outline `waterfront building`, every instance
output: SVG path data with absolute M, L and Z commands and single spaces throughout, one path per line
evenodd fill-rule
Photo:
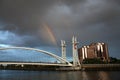
M 108 45 L 105 43 L 91 43 L 90 45 L 86 46 L 84 46 L 78 49 L 78 53 L 80 62 L 83 63 L 81 62 L 85 59 L 92 59 L 97 58 L 102 60 L 103 61 L 109 61 L 109 56 L 108 49 Z

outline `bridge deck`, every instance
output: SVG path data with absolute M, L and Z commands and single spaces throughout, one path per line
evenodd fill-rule
M 36 63 L 30 62 L 0 62 L 0 69 L 7 70 L 39 70 L 37 71 L 42 70 L 62 70 L 66 71 L 71 70 L 80 70 L 80 67 L 76 66 L 78 67 L 75 67 L 71 65 L 66 64 L 54 63 L 38 63 L 34 62 Z
M 36 63 L 32 62 L 0 62 L 0 65 L 39 65 L 52 66 L 70 66 L 72 65 L 58 63 L 42 63 L 34 62 Z

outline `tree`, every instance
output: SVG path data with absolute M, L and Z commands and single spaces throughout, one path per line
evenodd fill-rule
M 110 63 L 116 64 L 114 63 L 119 64 L 120 63 L 120 59 L 114 58 L 115 57 L 110 57 Z
M 99 64 L 106 63 L 100 59 L 96 58 L 90 59 L 86 58 L 88 59 L 83 60 L 83 64 Z

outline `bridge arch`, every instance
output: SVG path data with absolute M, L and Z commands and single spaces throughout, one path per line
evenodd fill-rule
M 72 65 L 70 62 L 52 53 L 47 51 L 34 48 L 22 47 L 5 47 L 3 48 L 4 47 L 0 48 L 0 50 L 15 49 L 20 49 L 27 50 L 31 50 L 43 53 L 55 58 L 62 63 L 63 62 L 67 63 L 68 65 Z

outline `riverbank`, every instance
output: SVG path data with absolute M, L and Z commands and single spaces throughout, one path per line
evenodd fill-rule
M 107 70 L 117 70 L 118 71 L 119 70 L 120 72 L 120 64 L 82 64 L 81 66 L 81 70 L 104 70 L 102 71 Z
M 0 69 L 3 70 L 28 70 L 39 71 L 43 71 L 41 70 L 46 71 L 51 71 L 49 70 L 54 71 L 80 71 L 80 70 L 84 71 L 85 69 L 85 71 L 90 70 L 102 70 L 103 71 L 108 70 L 112 70 L 110 71 L 115 70 L 120 71 L 120 64 L 82 64 L 80 68 L 79 66 L 77 67 L 69 67 L 55 66 L 47 66 L 43 65 L 45 66 L 41 65 L 0 65 Z

